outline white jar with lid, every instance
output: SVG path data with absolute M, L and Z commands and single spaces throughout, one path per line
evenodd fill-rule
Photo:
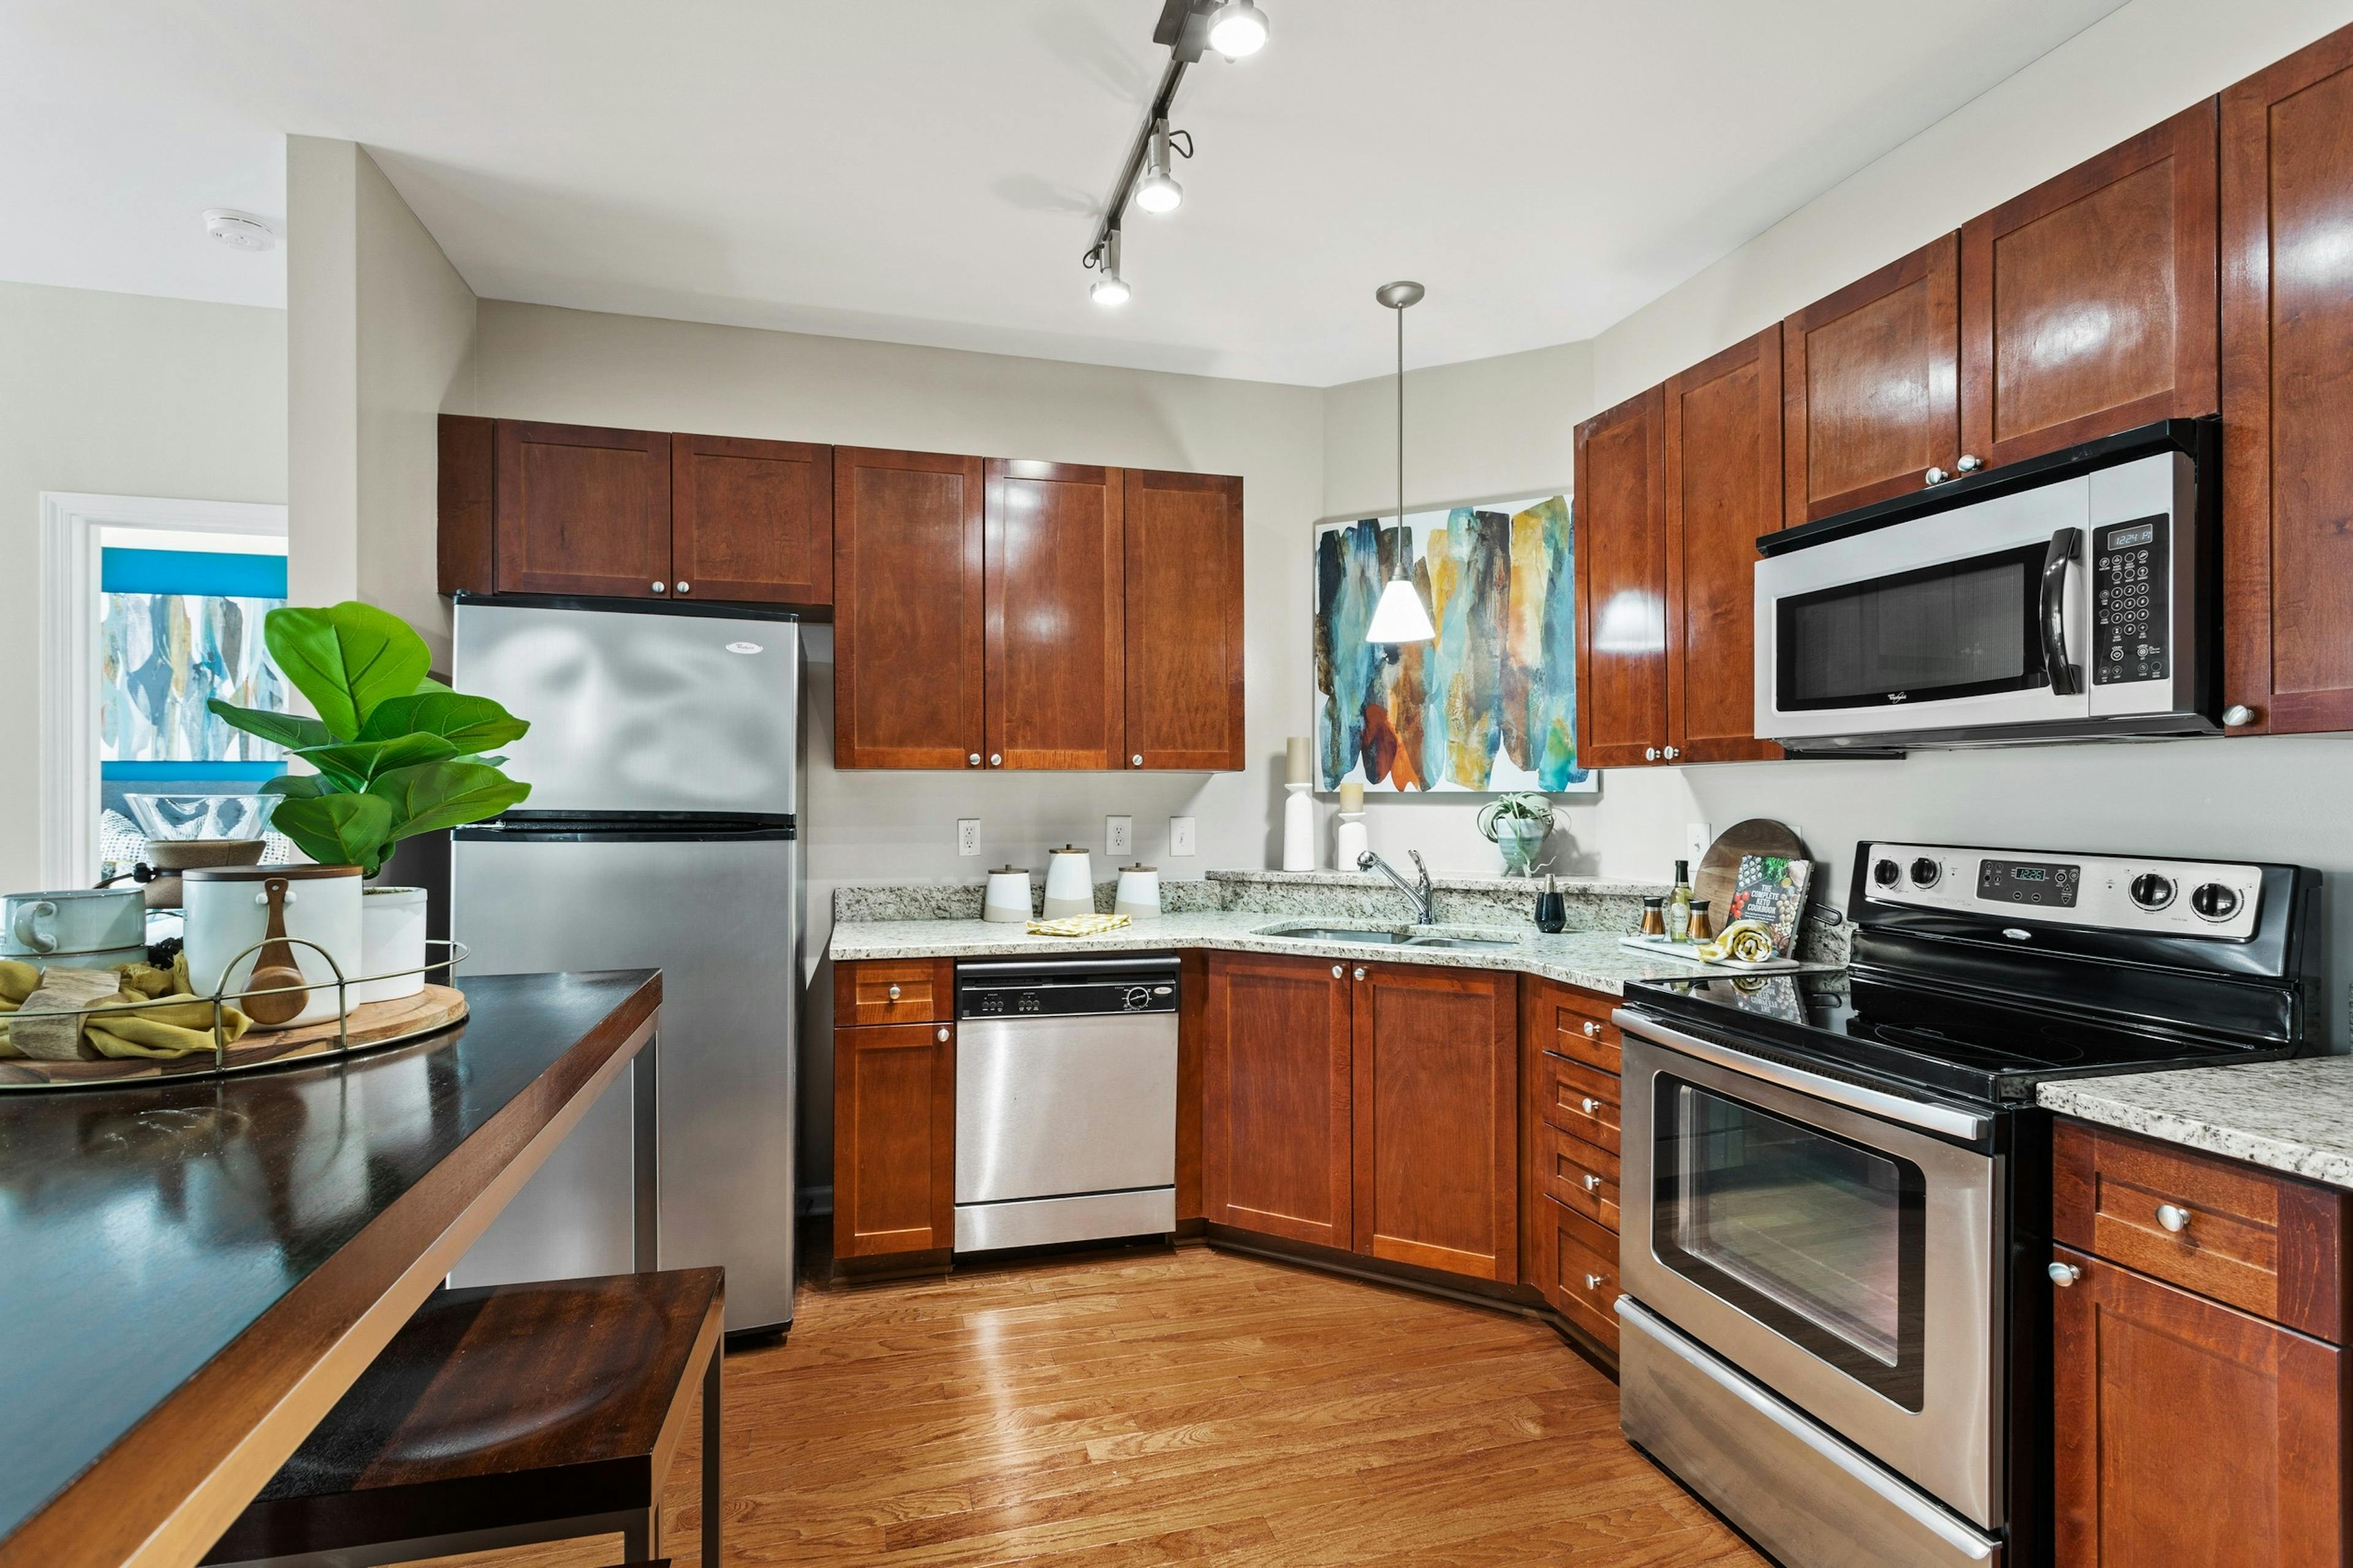
M 983 920 L 993 922 L 1025 922 L 1031 918 L 1033 910 L 1031 874 L 1024 868 L 1008 866 L 989 871 L 986 886 Z
M 1050 852 L 1043 901 L 1043 917 L 1049 920 L 1095 913 L 1093 882 L 1090 852 L 1073 846 L 1067 846 Z
M 1157 918 L 1161 912 L 1159 877 L 1155 868 L 1139 864 L 1120 868 L 1118 877 L 1113 912 L 1137 921 Z

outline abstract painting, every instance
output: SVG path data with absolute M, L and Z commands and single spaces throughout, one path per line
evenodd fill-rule
M 225 725 L 206 709 L 207 700 L 216 698 L 238 706 L 283 710 L 288 705 L 283 681 L 266 658 L 262 637 L 263 616 L 284 600 L 209 595 L 110 592 L 101 594 L 100 755 L 104 763 L 266 763 L 282 757 L 281 749 Z
M 1577 763 L 1575 736 L 1575 567 L 1570 509 L 1565 496 L 1408 515 L 1403 535 L 1410 569 L 1439 634 L 1431 643 L 1383 646 L 1365 643 L 1364 634 L 1400 544 L 1400 529 L 1372 520 L 1319 524 L 1315 531 L 1314 630 L 1319 788 L 1331 791 L 1345 779 L 1361 779 L 1368 792 L 1592 792 L 1599 776 Z

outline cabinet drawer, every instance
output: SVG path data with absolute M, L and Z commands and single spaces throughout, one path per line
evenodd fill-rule
M 1547 1197 L 1539 1201 L 1539 1222 L 1549 1231 L 1541 1243 L 1546 1269 L 1538 1281 L 1550 1303 L 1587 1332 L 1614 1351 L 1620 1345 L 1614 1303 L 1620 1291 L 1617 1237 L 1587 1217 Z
M 1542 1119 L 1552 1126 L 1613 1153 L 1620 1152 L 1620 1080 L 1616 1077 L 1546 1051 L 1539 1054 L 1538 1105 Z
M 2348 1207 L 2344 1193 L 2272 1173 L 2251 1165 L 2102 1128 L 2063 1121 L 2053 1131 L 2054 1236 L 2066 1245 L 2332 1342 L 2343 1343 Z
M 1614 1075 L 1620 1071 L 1620 1037 L 1617 1026 L 1609 1020 L 1616 1000 L 1546 982 L 1528 982 L 1525 986 L 1527 1016 L 1524 1023 L 1524 1040 L 1532 1046 Z
M 1620 1227 L 1619 1156 L 1547 1125 L 1539 1129 L 1537 1142 L 1539 1190 L 1614 1234 Z
M 954 997 L 954 963 L 943 960 L 912 960 L 908 961 L 869 961 L 836 966 L 836 1026 L 843 1027 L 891 1024 L 950 1022 Z

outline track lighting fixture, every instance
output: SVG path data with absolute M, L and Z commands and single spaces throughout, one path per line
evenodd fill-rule
M 1098 306 L 1113 310 L 1125 304 L 1131 296 L 1131 289 L 1119 272 L 1120 245 L 1120 231 L 1114 228 L 1109 232 L 1090 264 L 1099 268 L 1103 274 L 1090 287 L 1090 297 Z
M 1231 62 L 1253 54 L 1264 46 L 1270 34 L 1265 14 L 1249 0 L 1228 0 L 1211 17 L 1208 33 L 1209 46 Z
M 1157 121 L 1151 133 L 1145 174 L 1136 186 L 1134 198 L 1136 205 L 1150 213 L 1163 214 L 1176 210 L 1183 201 L 1183 188 L 1171 174 L 1172 134 L 1166 118 Z M 1186 136 L 1186 144 L 1189 149 L 1190 136 Z

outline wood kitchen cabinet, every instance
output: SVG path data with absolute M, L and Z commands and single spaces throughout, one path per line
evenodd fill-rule
M 952 962 L 921 960 L 838 964 L 835 969 L 834 1094 L 834 1257 L 846 1259 L 871 1259 L 896 1255 L 939 1254 L 943 1261 L 954 1244 L 955 1056 Z
M 1353 966 L 1354 1230 L 1356 1250 L 1375 1258 L 1502 1281 L 1517 1279 L 1517 977 L 1510 973 L 1377 964 Z
M 1126 554 L 1123 514 L 1126 489 L 1121 469 L 1029 461 L 991 460 L 987 464 L 984 548 L 985 663 L 982 681 L 985 749 L 990 767 L 1100 770 L 1124 765 L 1124 696 L 1122 607 Z
M 1614 1354 L 1620 1343 L 1614 1307 L 1618 1280 L 1622 1102 L 1620 1030 L 1609 1018 L 1616 999 L 1532 976 L 1521 981 L 1519 1029 L 1523 1079 L 1521 1116 L 1521 1265 L 1527 1281 L 1583 1337 Z
M 501 420 L 495 426 L 494 531 L 497 592 L 643 598 L 667 596 L 671 577 L 670 441 L 666 434 Z
M 825 446 L 794 442 L 675 434 L 670 437 L 671 595 L 701 600 L 807 605 L 829 605 L 833 597 L 832 451 Z
M 2221 190 L 2225 701 L 2251 710 L 2237 733 L 2353 730 L 2353 247 L 2344 237 L 2353 232 L 2353 26 L 2339 30 L 2226 90 L 2221 102 Z
M 1961 229 L 1961 465 L 2001 466 L 2163 418 L 2208 416 L 2217 409 L 2216 107 L 2211 99 L 1972 220 Z
M 1655 387 L 1579 425 L 1576 433 L 1577 747 L 1580 765 L 1590 769 L 1663 761 L 1668 739 L 1667 562 L 1663 390 Z
M 1929 468 L 1954 471 L 1960 453 L 1957 387 L 1959 363 L 1959 241 L 1949 234 L 1794 313 L 1782 322 L 1785 525 L 1798 525 L 1919 489 Z
M 834 450 L 835 763 L 836 767 L 979 768 L 984 761 L 983 669 L 986 639 L 984 573 L 985 463 L 978 458 L 840 447 Z
M 1124 647 L 1126 740 L 1122 764 L 1133 768 L 1239 769 L 1243 765 L 1242 708 L 1242 480 L 1227 474 L 1159 474 L 1132 468 L 1126 471 Z
M 1778 324 L 1668 380 L 1663 393 L 1663 459 L 1667 622 L 1665 762 L 1710 763 L 1778 757 L 1779 747 L 1754 738 L 1754 574 L 1758 537 L 1779 530 L 1783 518 L 1781 327 Z
M 1201 1123 L 1204 1209 L 1209 1222 L 1345 1250 L 1353 1246 L 1352 1091 L 1352 995 L 1347 966 L 1331 961 L 1214 953 L 1208 966 L 1208 990 L 1203 1014 Z

